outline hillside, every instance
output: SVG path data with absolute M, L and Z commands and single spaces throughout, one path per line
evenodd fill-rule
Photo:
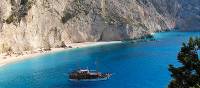
M 4 52 L 9 51 L 18 52 L 26 50 L 31 50 L 39 48 L 52 47 L 60 47 L 63 41 L 66 44 L 70 43 L 85 42 L 107 41 L 116 40 L 123 40 L 139 38 L 150 34 L 159 31 L 163 31 L 177 27 L 186 30 L 192 25 L 194 29 L 198 29 L 198 27 L 194 25 L 199 25 L 199 0 L 192 0 L 189 4 L 187 0 L 2 0 L 0 4 L 0 52 Z M 191 14 L 187 14 L 191 12 Z

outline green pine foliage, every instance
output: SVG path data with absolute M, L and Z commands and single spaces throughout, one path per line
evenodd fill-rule
M 178 54 L 177 59 L 182 65 L 180 67 L 176 67 L 172 65 L 169 65 L 169 70 L 171 73 L 171 77 L 173 78 L 168 86 L 170 88 L 200 88 L 199 86 L 200 82 L 200 61 L 197 52 L 200 48 L 200 38 L 196 37 L 195 39 L 191 37 L 190 36 L 189 42 L 186 44 L 187 43 L 183 43 L 180 51 Z

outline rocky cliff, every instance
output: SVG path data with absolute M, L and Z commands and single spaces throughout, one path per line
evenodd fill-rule
M 26 50 L 32 50 L 37 48 L 54 47 L 58 47 L 62 45 L 62 42 L 67 43 L 94 41 L 99 41 L 122 40 L 139 38 L 143 36 L 148 35 L 153 32 L 167 30 L 176 27 L 180 27 L 187 22 L 187 21 L 179 16 L 185 8 L 181 5 L 188 5 L 187 3 L 181 4 L 189 1 L 185 0 L 124 0 L 2 0 L 0 4 L 0 52 L 4 52 L 9 51 L 18 52 Z M 185 23 L 180 23 L 183 19 Z M 198 3 L 200 1 L 196 0 Z M 195 16 L 200 17 L 195 14 Z M 198 9 L 199 12 L 199 8 L 194 8 Z M 180 25 L 176 24 L 179 23 Z
M 178 15 L 176 23 L 178 24 L 176 26 L 184 31 L 200 31 L 200 26 L 199 28 L 200 24 L 200 0 L 180 0 L 179 3 L 181 3 L 180 9 L 178 14 L 176 15 Z

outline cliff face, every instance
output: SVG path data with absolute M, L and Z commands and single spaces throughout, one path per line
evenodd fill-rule
M 181 3 L 181 8 L 178 14 L 176 15 L 178 15 L 176 23 L 177 23 L 177 27 L 182 29 L 184 31 L 200 31 L 200 26 L 199 28 L 200 24 L 200 0 L 180 0 L 179 3 Z
M 180 21 L 186 19 L 180 19 L 177 21 L 178 16 L 184 8 L 181 7 L 183 1 L 173 0 L 2 0 L 0 4 L 0 52 L 11 51 L 17 52 L 26 50 L 30 50 L 38 48 L 53 47 L 59 47 L 62 43 L 63 40 L 66 43 L 80 42 L 95 41 L 123 40 L 128 39 L 132 39 L 147 35 L 153 32 L 174 28 Z

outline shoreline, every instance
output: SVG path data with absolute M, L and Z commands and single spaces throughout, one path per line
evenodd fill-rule
M 9 56 L 4 54 L 0 54 L 0 67 L 2 67 L 6 65 L 10 65 L 9 64 L 25 60 L 34 58 L 35 57 L 49 54 L 53 53 L 60 52 L 67 50 L 70 50 L 78 48 L 92 47 L 93 46 L 106 45 L 111 44 L 122 43 L 122 41 L 110 41 L 106 42 L 92 42 L 76 43 L 66 44 L 66 46 L 70 46 L 72 48 L 51 48 L 51 50 L 49 51 L 42 52 L 38 50 L 34 50 L 34 52 L 27 51 L 22 52 L 26 54 L 20 55 L 13 55 Z M 26 52 L 30 52 L 28 53 Z

